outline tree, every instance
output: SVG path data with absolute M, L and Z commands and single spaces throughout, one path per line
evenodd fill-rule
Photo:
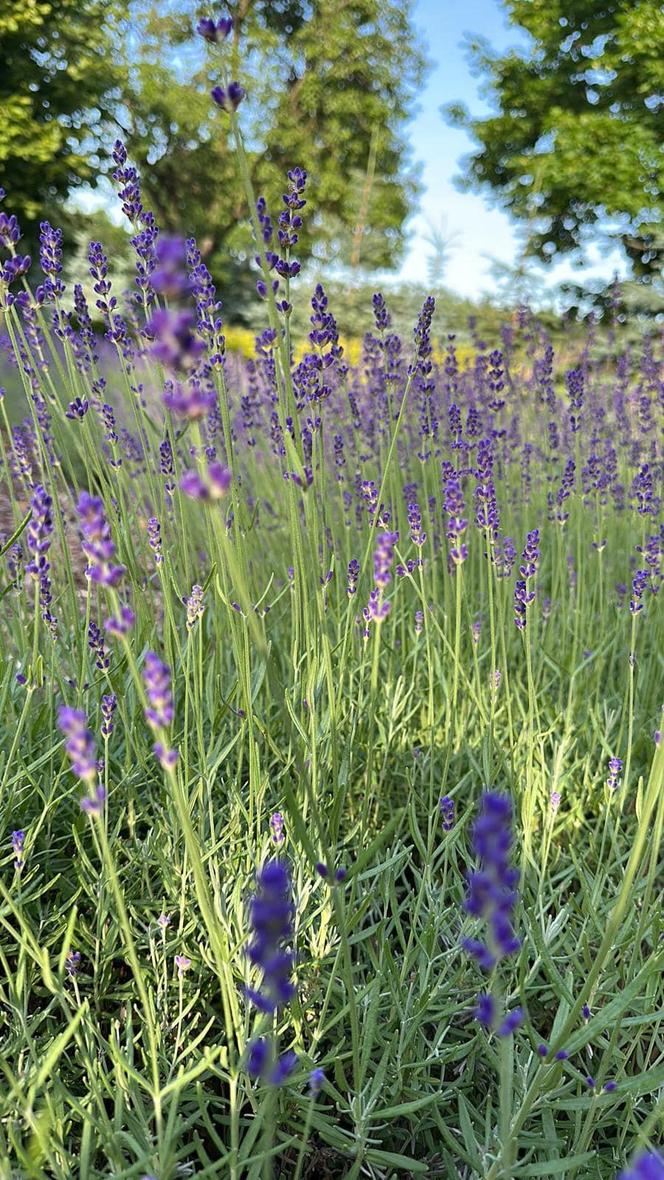
M 219 56 L 192 33 L 192 5 L 174 0 L 138 0 L 128 8 L 128 31 L 121 44 L 126 48 L 127 91 L 119 117 L 132 158 L 140 164 L 145 197 L 163 229 L 194 234 L 213 273 L 228 276 L 228 252 L 238 260 L 251 250 L 244 194 L 229 141 L 228 121 L 210 101 L 209 88 L 218 81 L 221 63 L 248 91 L 241 112 L 255 190 L 265 195 L 274 213 L 279 213 L 286 170 L 298 164 L 310 173 L 304 224 L 297 257 L 316 256 L 375 267 L 395 265 L 405 243 L 404 227 L 419 188 L 404 132 L 425 67 L 410 22 L 411 0 L 240 0 L 225 6 L 234 19 L 233 34 Z
M 621 243 L 639 280 L 652 281 L 661 271 L 664 249 L 661 226 L 664 205 L 664 13 L 659 0 L 506 0 L 510 22 L 530 36 L 527 48 L 497 56 L 483 41 L 475 40 L 472 53 L 498 109 L 487 118 L 473 118 L 457 103 L 445 109 L 447 116 L 470 131 L 480 147 L 468 158 L 465 185 L 489 187 L 527 228 L 529 252 L 546 261 L 583 247 L 597 230 Z
M 438 224 L 428 223 L 424 239 L 431 248 L 431 252 L 427 260 L 427 281 L 432 292 L 436 292 L 442 286 L 445 272 L 451 255 L 458 242 L 459 235 L 455 232 L 449 233 L 445 217 L 441 217 Z
M 108 109 L 120 77 L 109 53 L 113 0 L 0 0 L 0 184 L 8 193 L 7 207 L 18 216 L 28 247 L 33 247 L 38 221 L 48 216 L 62 222 L 62 204 L 76 186 L 95 183 L 103 150 L 104 110 Z

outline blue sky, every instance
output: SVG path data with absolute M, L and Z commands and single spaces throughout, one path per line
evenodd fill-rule
M 522 43 L 525 35 L 507 23 L 504 7 L 500 0 L 416 0 L 414 19 L 433 65 L 409 132 L 415 159 L 423 166 L 421 177 L 424 187 L 419 211 L 410 224 L 411 241 L 398 276 L 410 280 L 426 282 L 429 247 L 425 240 L 428 224 L 442 226 L 455 242 L 445 274 L 445 284 L 457 293 L 473 297 L 492 289 L 491 257 L 513 264 L 519 253 L 517 227 L 488 195 L 460 193 L 453 183 L 460 171 L 462 158 L 473 148 L 473 142 L 465 131 L 450 127 L 440 115 L 440 105 L 455 100 L 464 102 L 474 115 L 490 111 L 487 101 L 480 96 L 481 80 L 473 75 L 463 43 L 465 33 L 483 34 L 498 51 Z M 609 278 L 620 264 L 618 254 L 601 257 L 598 249 L 590 253 L 590 264 L 583 267 L 583 279 L 599 275 Z M 547 284 L 581 274 L 576 266 L 567 260 L 543 272 Z

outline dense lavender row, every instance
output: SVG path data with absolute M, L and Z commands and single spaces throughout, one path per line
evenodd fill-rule
M 308 175 L 292 168 L 278 213 L 251 189 L 237 113 L 245 91 L 232 80 L 212 93 L 235 139 L 255 231 L 257 288 L 267 322 L 249 362 L 226 353 L 221 304 L 196 242 L 161 235 L 122 143 L 115 144 L 115 178 L 136 257 L 134 290 L 117 292 L 101 242 L 89 244 L 89 289 L 64 283 L 61 232 L 43 223 L 39 261 L 23 256 L 17 219 L 0 211 L 0 324 L 24 405 L 1 399 L 3 738 L 0 797 L 7 852 L 3 996 L 12 1076 L 1 1149 L 23 1175 L 68 1176 L 81 1153 L 89 1176 L 269 1176 L 440 1174 L 488 1180 L 544 1175 L 609 1180 L 637 1148 L 630 1178 L 660 1180 L 655 1093 L 662 1080 L 657 871 L 664 807 L 661 725 L 663 408 L 661 340 L 622 349 L 618 326 L 592 325 L 579 353 L 559 356 L 535 316 L 521 307 L 498 341 L 473 340 L 473 360 L 463 368 L 429 297 L 408 340 L 394 332 L 386 299 L 377 293 L 360 366 L 348 364 L 322 283 L 313 289 L 308 340 L 290 339 Z M 230 23 L 202 21 L 199 32 L 214 45 L 230 36 Z

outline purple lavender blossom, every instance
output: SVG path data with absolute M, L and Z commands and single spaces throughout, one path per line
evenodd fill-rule
M 186 604 L 186 626 L 188 631 L 191 631 L 195 625 L 202 617 L 205 609 L 204 602 L 204 592 L 202 587 L 197 584 L 193 584 L 190 596 L 185 600 Z
M 113 731 L 113 721 L 114 715 L 117 705 L 117 698 L 113 693 L 102 696 L 101 704 L 102 720 L 100 729 L 101 735 L 107 741 Z
M 95 657 L 95 665 L 99 671 L 106 671 L 110 665 L 110 653 L 104 642 L 103 633 L 94 620 L 90 620 L 88 627 L 88 645 Z
M 415 501 L 408 504 L 407 514 L 411 540 L 413 544 L 419 548 L 423 546 L 426 541 L 426 533 L 422 531 L 422 519 L 419 504 Z
M 231 81 L 226 89 L 218 85 L 213 88 L 210 93 L 215 104 L 225 111 L 236 110 L 246 95 L 244 88 L 236 81 Z
M 390 571 L 394 556 L 394 547 L 398 540 L 398 533 L 386 532 L 379 535 L 376 549 L 374 553 L 374 578 L 375 584 L 369 595 L 367 606 L 363 608 L 364 628 L 364 638 L 368 638 L 370 622 L 382 623 L 387 617 L 391 608 L 391 602 L 383 600 L 383 592 L 392 579 Z
M 152 289 L 167 300 L 174 301 L 189 293 L 191 285 L 186 269 L 187 253 L 185 239 L 161 233 L 154 243 L 154 265 L 151 272 L 150 281 Z
M 220 18 L 216 21 L 211 18 L 204 17 L 199 20 L 196 26 L 196 32 L 207 41 L 212 44 L 216 44 L 226 39 L 231 33 L 233 26 L 233 21 L 231 17 L 224 17 Z
M 11 846 L 15 857 L 14 864 L 15 871 L 19 873 L 22 871 L 25 863 L 24 849 L 25 841 L 25 832 L 22 830 L 14 830 L 11 834 Z
M 649 464 L 644 462 L 640 468 L 631 485 L 630 494 L 632 502 L 640 516 L 654 515 L 658 509 L 658 500 L 654 493 L 653 473 Z
M 462 539 L 465 533 L 468 522 L 464 516 L 465 506 L 459 475 L 452 469 L 448 474 L 444 484 L 444 511 L 448 517 L 446 535 L 450 546 L 449 551 L 450 568 L 453 569 L 464 562 L 468 554 L 468 548 Z
M 623 761 L 619 758 L 614 756 L 609 759 L 608 768 L 609 766 L 609 774 L 606 781 L 606 786 L 613 791 L 617 790 L 620 784 L 620 776 L 623 766 Z
M 480 1024 L 489 1029 L 493 1028 L 496 1017 L 496 1002 L 494 997 L 489 993 L 483 993 L 477 996 L 476 1006 L 473 1012 L 473 1016 Z
M 388 586 L 391 580 L 390 570 L 394 559 L 394 547 L 398 540 L 398 532 L 385 532 L 379 535 L 377 546 L 374 553 L 374 584 L 383 590 Z
M 498 534 L 499 525 L 500 521 L 493 475 L 494 458 L 493 453 L 493 447 L 490 439 L 481 439 L 478 444 L 477 457 L 477 463 L 475 471 L 477 482 L 474 493 L 475 514 L 477 526 L 486 532 L 490 540 L 495 540 Z
M 21 237 L 21 232 L 17 218 L 14 214 L 7 214 L 3 211 L 0 211 L 0 243 L 11 252 L 13 247 L 17 244 Z M 4 188 L 0 188 L 0 202 L 5 199 L 6 194 Z
M 195 368 L 204 352 L 204 343 L 195 332 L 196 323 L 194 313 L 188 309 L 160 308 L 154 311 L 145 331 L 152 342 L 150 351 L 153 357 L 166 368 L 177 374 L 186 374 Z M 180 409 L 174 398 L 168 403 L 170 408 L 175 409 L 192 417 L 199 416 L 206 411 L 192 396 L 191 401 L 194 412 Z M 186 403 L 186 395 L 182 395 Z
M 515 583 L 514 598 L 514 622 L 518 629 L 522 631 L 526 630 L 527 616 L 527 607 L 532 604 L 535 598 L 535 592 L 527 590 L 527 583 L 525 579 L 517 579 Z
M 535 575 L 539 566 L 540 552 L 540 536 L 539 529 L 535 529 L 528 533 L 526 543 L 522 555 L 522 563 L 520 567 L 520 573 L 523 578 L 531 577 Z
M 563 506 L 565 502 L 569 497 L 575 486 L 575 477 L 576 466 L 574 460 L 568 458 L 561 480 L 560 486 L 556 496 L 556 506 L 557 504 L 556 519 L 561 525 L 565 524 L 569 517 L 569 513 L 563 510 Z
M 629 605 L 630 612 L 634 615 L 638 614 L 643 608 L 642 598 L 648 582 L 648 569 L 640 569 L 635 572 L 632 583 L 632 593 Z
M 128 338 L 126 325 L 117 311 L 118 302 L 116 297 L 111 294 L 112 286 L 111 281 L 107 278 L 108 272 L 108 261 L 100 242 L 91 242 L 88 251 L 88 258 L 90 265 L 90 274 L 93 280 L 93 290 L 97 295 L 96 306 L 104 318 L 107 324 L 107 338 L 121 348 L 125 356 L 131 356 L 131 346 Z
M 91 818 L 96 819 L 100 818 L 103 813 L 104 807 L 106 800 L 106 791 L 103 786 L 97 785 L 94 789 L 90 788 L 89 794 L 80 799 L 80 804 L 81 810 Z
M 566 380 L 567 388 L 570 404 L 570 411 L 569 422 L 572 433 L 578 432 L 581 425 L 581 411 L 583 407 L 584 397 L 584 375 L 582 369 L 577 368 L 568 371 L 566 374 Z
M 162 731 L 170 726 L 174 718 L 174 707 L 171 683 L 171 670 L 153 651 L 147 651 L 143 668 L 143 679 L 148 700 L 148 704 L 144 711 L 146 720 L 158 738 L 153 747 L 154 755 L 165 770 L 172 771 L 178 759 L 178 751 L 164 744 L 161 738 Z
M 284 818 L 281 812 L 274 812 L 270 819 L 270 826 L 272 839 L 272 843 L 277 847 L 283 845 L 285 839 L 284 832 Z
M 502 1022 L 498 1028 L 497 1033 L 498 1037 L 505 1037 L 510 1035 L 522 1025 L 524 1018 L 523 1010 L 518 1007 L 507 1013 Z
M 535 529 L 528 533 L 526 543 L 522 555 L 522 563 L 519 570 L 522 577 L 515 582 L 514 600 L 515 624 L 519 630 L 524 631 L 527 623 L 527 608 L 535 600 L 535 592 L 528 587 L 528 579 L 535 576 L 539 565 L 540 551 L 539 545 L 540 539 L 539 529 Z
M 289 872 L 284 862 L 277 860 L 266 861 L 257 874 L 257 889 L 250 903 L 249 916 L 252 933 L 247 952 L 251 964 L 262 971 L 262 981 L 259 988 L 245 988 L 245 995 L 259 1011 L 269 1014 L 277 1012 L 292 999 L 296 989 L 291 979 L 294 963 L 294 953 L 290 947 L 294 934 L 294 909 Z
M 187 239 L 187 263 L 192 294 L 196 307 L 198 332 L 208 342 L 208 354 L 207 361 L 211 367 L 217 367 L 223 364 L 226 345 L 222 331 L 223 323 L 220 313 L 222 304 L 218 301 L 215 287 L 209 271 L 202 261 L 200 252 L 194 239 Z
M 150 517 L 147 522 L 147 526 L 148 542 L 153 552 L 156 565 L 160 565 L 163 561 L 163 557 L 161 535 L 161 528 L 159 520 L 155 517 Z
M 42 618 L 52 632 L 55 632 L 56 620 L 51 610 L 52 596 L 49 572 L 50 566 L 47 557 L 53 531 L 52 500 L 42 485 L 35 485 L 31 500 L 31 517 L 27 532 L 27 545 L 32 557 L 26 568 L 26 573 L 32 576 L 39 584 L 39 598 L 42 611 Z
M 644 561 L 649 571 L 649 585 L 652 593 L 657 595 L 662 583 L 662 557 L 664 553 L 664 527 L 660 533 L 648 536 L 643 546 L 637 546 L 637 551 L 643 554 Z
M 170 441 L 167 437 L 159 444 L 160 468 L 160 472 L 165 478 L 165 490 L 170 495 L 175 489 L 175 484 L 173 478 L 175 471 L 173 459 L 173 454 Z
M 148 705 L 145 709 L 145 717 L 151 727 L 156 731 L 168 727 L 174 719 L 174 708 L 171 684 L 171 671 L 155 652 L 148 651 L 145 657 L 143 669 L 143 679 L 148 699 Z
M 521 944 L 513 929 L 513 913 L 518 895 L 516 888 L 520 871 L 510 865 L 509 858 L 513 839 L 511 830 L 512 806 L 509 796 L 487 791 L 482 796 L 480 803 L 480 814 L 473 827 L 472 837 L 474 850 L 480 862 L 479 869 L 467 873 L 468 891 L 465 908 L 468 913 L 487 921 L 487 942 L 464 938 L 461 945 L 485 970 L 490 970 L 502 959 L 517 952 Z
M 119 196 L 122 203 L 123 211 L 130 221 L 138 222 L 143 212 L 139 180 L 136 169 L 127 163 L 127 150 L 121 140 L 116 140 L 113 149 L 113 158 L 116 168 L 113 174 L 113 178 L 120 187 Z
M 80 968 L 81 960 L 81 952 L 72 950 L 67 952 L 65 959 L 65 972 L 71 979 L 77 975 Z
M 89 408 L 89 401 L 76 396 L 68 405 L 65 415 L 69 420 L 82 420 L 88 412 Z
M 455 819 L 455 804 L 453 799 L 448 796 L 440 797 L 439 804 L 442 817 L 442 826 L 444 831 L 451 831 L 454 825 Z
M 495 543 L 492 550 L 492 556 L 496 572 L 497 578 L 507 578 L 511 576 L 517 555 L 516 547 L 511 537 L 505 536 L 495 538 Z
M 270 1084 L 276 1086 L 282 1085 L 294 1071 L 298 1063 L 298 1057 L 294 1050 L 288 1050 L 281 1054 L 278 1058 L 268 1078 Z
M 167 772 L 171 772 L 174 768 L 178 761 L 179 753 L 176 749 L 171 748 L 158 741 L 153 746 L 153 753 L 160 764 Z
M 40 265 L 47 279 L 38 292 L 42 299 L 48 301 L 58 298 L 64 294 L 65 288 L 60 277 L 62 270 L 62 230 L 53 228 L 48 221 L 40 222 Z
M 135 621 L 134 613 L 126 603 L 120 603 L 118 614 L 107 619 L 104 624 L 105 630 L 110 634 L 120 637 L 126 636 L 133 626 Z
M 94 740 L 91 732 L 87 727 L 87 719 L 84 712 L 68 706 L 61 706 L 58 711 L 58 726 L 66 738 L 65 748 L 71 760 L 73 772 L 84 782 L 91 786 L 97 780 L 97 766 Z
M 86 491 L 81 491 L 79 498 L 77 508 L 83 538 L 82 547 L 89 561 L 86 573 L 96 583 L 110 587 L 116 586 L 125 574 L 125 566 L 112 564 L 116 549 L 112 539 L 110 527 L 106 519 L 103 502 L 100 497 L 92 496 Z
M 208 464 L 207 472 L 203 476 L 199 471 L 191 469 L 183 474 L 180 481 L 180 490 L 190 498 L 202 501 L 217 500 L 223 498 L 230 488 L 232 481 L 232 472 L 217 460 Z
M 650 1150 L 637 1155 L 630 1168 L 619 1173 L 617 1180 L 664 1180 L 664 1158 L 658 1151 Z
M 262 1077 L 266 1071 L 270 1060 L 270 1043 L 266 1037 L 257 1037 L 248 1042 L 246 1056 L 246 1070 L 250 1077 L 255 1078 Z

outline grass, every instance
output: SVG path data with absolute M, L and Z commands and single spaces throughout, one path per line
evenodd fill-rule
M 660 849 L 664 809 L 664 748 L 653 736 L 661 726 L 662 621 L 656 515 L 661 474 L 652 342 L 613 363 L 597 360 L 592 338 L 578 358 L 584 386 L 580 431 L 570 427 L 569 384 L 559 372 L 547 395 L 543 333 L 528 315 L 492 362 L 486 345 L 460 377 L 448 342 L 443 365 L 430 364 L 426 329 L 397 349 L 387 327 L 367 342 L 362 363 L 346 371 L 331 338 L 307 351 L 326 360 L 307 399 L 273 298 L 265 307 L 277 336 L 260 344 L 255 365 L 235 358 L 178 373 L 187 392 L 197 379 L 216 396 L 212 413 L 196 419 L 164 410 L 160 394 L 177 372 L 162 367 L 140 325 L 155 309 L 138 303 L 131 348 L 118 336 L 103 395 L 117 415 L 114 433 L 100 414 L 97 361 L 81 345 L 80 316 L 58 340 L 66 297 L 48 305 L 5 305 L 5 327 L 17 354 L 30 424 L 22 438 L 7 420 L 1 436 L 7 524 L 3 569 L 0 802 L 5 854 L 0 878 L 2 1067 L 0 1174 L 3 1178 L 348 1177 L 444 1176 L 468 1180 L 608 1180 L 638 1150 L 661 1139 L 664 1083 L 664 1010 Z M 485 785 L 511 795 L 520 881 L 516 926 L 522 949 L 485 978 L 459 942 L 479 928 L 463 908 L 477 802 Z M 275 854 L 269 820 L 282 811 L 295 908 L 296 996 L 267 1024 L 244 999 L 243 988 L 256 979 L 245 954 L 256 869 Z M 113 590 L 86 577 L 74 505 L 82 488 L 101 496 L 125 577 Z M 96 742 L 108 801 L 97 818 L 80 810 L 85 788 L 73 772 L 56 720 L 63 703 L 83 710 Z M 43 622 L 36 580 L 25 574 L 30 503 L 40 482 L 53 497 L 52 593 L 55 633 Z M 172 669 L 176 717 L 156 735 L 180 753 L 176 766 L 161 769 L 145 717 L 144 660 L 151 649 Z M 541 553 L 523 633 L 514 626 L 515 567 L 503 577 L 495 552 L 511 536 L 519 555 L 534 528 L 541 530 Z M 247 1076 L 245 1047 L 258 1028 L 298 1054 L 297 1068 L 280 1087 Z M 385 620 L 364 622 L 378 537 L 398 530 Z M 442 463 L 461 471 L 468 559 L 452 569 Z M 473 522 L 480 438 L 491 440 L 500 534 Z M 506 1006 L 525 1009 L 522 1028 L 502 1039 L 472 1018 L 477 994 L 488 985 Z M 177 486 L 185 468 L 208 479 L 209 448 L 232 471 L 230 490 L 220 500 L 191 499 Z M 109 666 L 99 668 L 88 642 L 89 622 L 102 625 L 124 600 L 136 617 L 126 636 L 105 638 Z M 630 586 L 649 537 L 657 538 L 640 611 L 629 610 Z M 407 506 L 417 499 L 427 537 L 420 550 L 411 540 Z M 204 589 L 204 614 L 188 626 L 185 601 L 196 583 Z M 101 738 L 101 697 L 118 697 L 113 733 Z M 156 564 L 146 522 L 159 519 L 164 560 Z M 456 821 L 444 832 L 438 801 L 445 794 L 455 801 Z M 568 458 L 577 464 L 569 498 L 557 499 Z M 17 871 L 9 834 L 25 831 L 23 862 Z M 164 473 L 158 443 L 170 440 L 176 471 Z M 605 785 L 612 756 L 624 763 L 617 790 Z M 75 395 L 91 403 L 80 421 L 64 412 Z M 309 1094 L 309 1072 L 325 1070 L 323 1091 Z M 350 561 L 360 565 L 356 593 L 346 591 Z M 198 324 L 209 355 L 219 347 Z

